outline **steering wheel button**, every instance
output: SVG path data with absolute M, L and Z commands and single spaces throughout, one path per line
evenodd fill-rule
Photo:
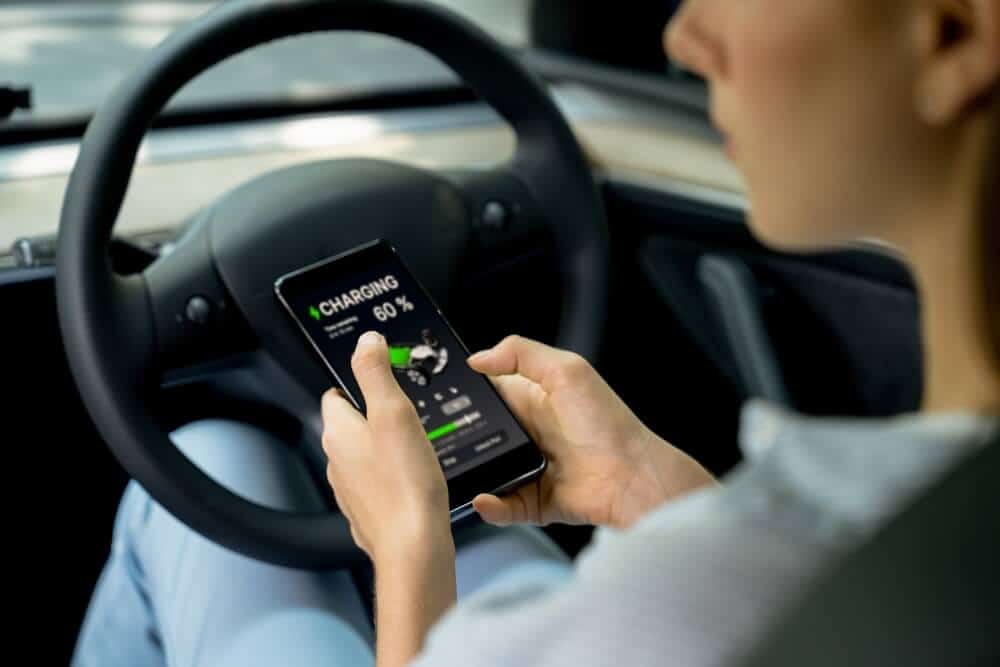
M 201 325 L 205 324 L 209 321 L 212 311 L 212 307 L 209 301 L 205 298 L 201 296 L 194 296 L 189 299 L 185 309 L 185 313 L 187 320 L 193 323 Z
M 506 226 L 509 216 L 507 208 L 503 203 L 495 200 L 490 200 L 484 205 L 481 214 L 482 226 L 487 228 L 496 229 L 502 229 Z

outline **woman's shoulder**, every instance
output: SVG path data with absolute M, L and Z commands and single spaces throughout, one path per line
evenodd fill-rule
M 890 417 L 838 417 L 805 415 L 761 400 L 750 400 L 741 413 L 739 441 L 746 460 L 729 477 L 720 498 L 722 504 L 748 520 L 765 522 L 797 538 L 844 549 L 879 527 L 920 492 L 949 471 L 961 459 L 996 439 L 1000 418 L 961 412 L 928 415 L 913 413 Z
M 628 617 L 640 612 L 657 616 L 666 635 L 686 638 L 687 648 L 697 653 L 709 650 L 721 637 L 699 636 L 704 628 L 730 633 L 726 646 L 738 646 L 751 637 L 829 563 L 883 523 L 917 493 L 943 475 L 964 456 L 995 439 L 1000 419 L 960 414 L 934 416 L 908 415 L 887 419 L 810 417 L 754 400 L 742 410 L 740 444 L 747 458 L 718 487 L 703 489 L 659 507 L 625 532 L 599 528 L 591 545 L 578 559 L 577 586 L 625 610 Z
M 751 400 L 742 410 L 739 441 L 746 459 L 716 487 L 703 489 L 658 507 L 626 532 L 599 528 L 589 549 L 578 559 L 581 573 L 595 578 L 626 577 L 637 569 L 682 567 L 692 577 L 694 572 L 742 574 L 759 582 L 783 580 L 799 572 L 804 577 L 878 528 L 920 491 L 945 474 L 957 461 L 993 440 L 1000 428 L 1000 418 L 960 413 L 930 416 L 914 414 L 888 418 L 824 417 L 808 416 L 759 400 Z

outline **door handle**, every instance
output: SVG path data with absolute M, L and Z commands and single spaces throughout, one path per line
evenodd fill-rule
M 788 407 L 793 407 L 777 356 L 765 326 L 759 286 L 752 272 L 745 262 L 738 258 L 707 253 L 699 258 L 697 267 L 698 279 L 727 342 L 741 379 L 749 394 Z

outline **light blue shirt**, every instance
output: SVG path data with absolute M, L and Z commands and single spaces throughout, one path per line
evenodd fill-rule
M 521 571 L 463 600 L 432 629 L 423 653 L 414 664 L 420 666 L 645 665 L 650 664 L 713 665 L 730 663 L 761 635 L 779 612 L 826 564 L 880 526 L 915 494 L 945 473 L 956 461 L 991 440 L 999 419 L 962 413 L 938 415 L 907 415 L 890 419 L 806 417 L 758 400 L 746 403 L 741 416 L 740 445 L 746 460 L 720 485 L 662 505 L 626 531 L 600 529 L 573 569 L 554 579 L 551 570 Z

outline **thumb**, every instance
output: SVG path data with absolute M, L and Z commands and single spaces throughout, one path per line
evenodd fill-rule
M 484 521 L 496 526 L 507 526 L 511 524 L 513 519 L 513 509 L 508 500 L 503 499 L 491 494 L 479 494 L 473 500 L 473 506 Z
M 405 397 L 394 376 L 391 368 L 388 348 L 385 338 L 375 331 L 367 331 L 360 337 L 351 361 L 352 370 L 359 385 L 369 410 Z

